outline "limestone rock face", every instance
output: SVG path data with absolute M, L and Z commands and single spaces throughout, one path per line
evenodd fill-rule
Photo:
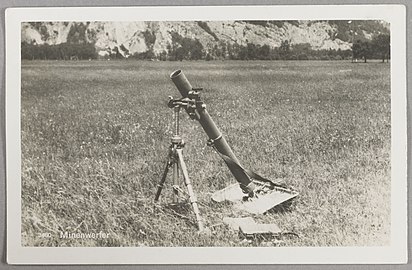
M 21 41 L 24 42 L 32 44 L 43 44 L 44 42 L 41 35 L 37 30 L 32 28 L 28 25 L 22 25 L 21 34 Z
M 21 38 L 22 42 L 25 42 L 33 44 L 42 44 L 46 43 L 51 45 L 54 44 L 58 44 L 63 43 L 67 41 L 67 37 L 72 26 L 72 22 L 68 23 L 60 22 L 52 22 L 50 23 L 36 23 L 36 25 L 31 24 L 27 23 L 22 23 L 21 34 Z
M 257 45 L 268 45 L 272 47 L 279 47 L 282 41 L 287 40 L 291 45 L 296 44 L 309 43 L 314 50 L 328 49 L 343 50 L 350 49 L 351 44 L 336 37 L 339 30 L 335 25 L 325 21 L 299 21 L 275 23 L 257 23 L 245 21 L 209 21 L 205 22 L 187 21 L 153 21 L 149 22 L 138 21 L 134 22 L 48 22 L 22 23 L 21 38 L 23 42 L 34 44 L 58 44 L 67 42 L 71 35 L 76 35 L 85 42 L 93 43 L 100 55 L 104 55 L 117 52 L 126 57 L 136 53 L 143 53 L 151 50 L 156 56 L 166 51 L 173 43 L 173 34 L 184 38 L 197 39 L 206 51 L 220 44 L 236 44 L 244 46 L 249 43 Z M 372 33 L 363 31 L 364 37 L 368 39 L 372 38 Z M 385 23 L 381 22 L 384 27 L 390 28 Z
M 89 24 L 87 29 L 88 33 L 87 38 L 89 42 L 93 42 L 98 51 L 108 51 L 112 52 L 116 49 L 124 56 L 125 56 L 131 53 L 139 53 L 147 51 L 147 48 L 143 34 L 147 27 L 144 22 L 93 22 Z

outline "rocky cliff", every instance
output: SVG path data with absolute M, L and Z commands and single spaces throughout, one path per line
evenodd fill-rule
M 173 45 L 176 34 L 181 37 L 199 41 L 206 52 L 217 46 L 224 44 L 236 44 L 245 46 L 249 43 L 262 46 L 267 45 L 273 48 L 278 47 L 286 40 L 292 45 L 307 43 L 313 50 L 332 49 L 349 50 L 354 39 L 370 39 L 376 34 L 384 32 L 389 33 L 389 25 L 381 21 L 201 21 L 174 22 L 168 21 L 162 21 L 144 22 L 32 22 L 22 23 L 21 36 L 22 43 L 35 44 L 88 43 L 93 43 L 101 57 L 116 51 L 126 57 L 138 53 L 150 51 L 157 55 L 167 51 L 169 47 Z

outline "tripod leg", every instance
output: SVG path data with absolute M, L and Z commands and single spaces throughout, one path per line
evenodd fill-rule
M 160 182 L 159 183 L 157 187 L 158 187 L 155 197 L 155 202 L 157 202 L 159 198 L 165 182 L 166 180 L 167 175 L 170 165 L 171 167 L 171 162 L 170 157 L 166 163 L 166 166 Z
M 204 229 L 203 221 L 201 217 L 197 202 L 197 199 L 195 194 L 193 190 L 193 187 L 190 181 L 186 165 L 183 158 L 182 149 L 177 149 L 176 151 L 178 156 L 180 165 L 184 179 L 186 187 L 187 187 L 191 203 L 198 223 L 198 227 L 199 231 L 203 231 Z
M 173 167 L 173 203 L 178 203 L 179 199 L 178 190 L 176 187 L 179 185 L 179 164 L 178 162 L 174 162 Z M 177 155 L 173 157 L 176 159 L 177 159 Z

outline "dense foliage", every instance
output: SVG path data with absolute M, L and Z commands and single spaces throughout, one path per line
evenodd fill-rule
M 388 61 L 390 57 L 390 36 L 386 34 L 379 34 L 370 41 L 365 40 L 365 41 L 360 40 L 356 40 L 352 46 L 353 58 L 356 59 L 363 59 L 366 63 L 368 59 L 382 59 L 382 63 L 386 60 Z
M 94 44 L 88 43 L 79 44 L 63 43 L 55 45 L 51 45 L 45 44 L 37 45 L 22 43 L 21 46 L 21 58 L 29 60 L 76 60 L 97 59 L 97 53 Z

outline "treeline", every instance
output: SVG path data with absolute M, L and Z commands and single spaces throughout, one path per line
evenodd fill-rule
M 172 44 L 167 46 L 167 50 L 157 54 L 154 53 L 153 48 L 154 40 L 152 37 L 153 33 L 145 33 L 147 43 L 148 51 L 131 55 L 127 58 L 138 59 L 169 61 L 196 60 L 222 60 L 226 59 L 235 60 L 332 60 L 355 59 L 362 59 L 366 62 L 369 59 L 382 59 L 382 61 L 389 59 L 390 55 L 390 37 L 386 34 L 380 34 L 374 37 L 371 41 L 365 40 L 356 40 L 353 45 L 351 50 L 313 50 L 310 44 L 306 43 L 300 44 L 292 44 L 287 40 L 283 41 L 279 47 L 273 48 L 267 45 L 258 45 L 251 43 L 244 45 L 224 43 L 220 41 L 211 48 L 204 48 L 198 39 L 192 39 L 175 34 L 172 35 Z M 93 43 L 65 43 L 54 45 L 46 45 L 48 44 L 36 45 L 22 43 L 21 50 L 21 58 L 32 60 L 78 60 L 97 59 L 99 56 Z M 105 58 L 117 59 L 122 58 L 129 53 L 123 45 L 119 49 L 126 53 L 120 53 L 118 47 L 111 51 Z
M 171 61 L 194 60 L 233 60 L 334 60 L 351 59 L 352 55 L 352 50 L 313 50 L 309 44 L 296 44 L 292 45 L 287 41 L 282 42 L 281 47 L 273 48 L 267 45 L 258 45 L 251 43 L 244 45 L 220 43 L 211 48 L 205 49 L 199 41 L 187 38 L 177 38 L 178 42 L 173 42 L 172 45 L 168 45 L 167 50 L 156 55 L 150 50 L 146 52 L 132 55 L 131 58 L 151 60 Z
M 44 44 L 38 45 L 30 44 L 22 42 L 21 47 L 21 59 L 32 60 L 79 60 L 96 59 L 98 55 L 94 44 L 90 43 L 64 43 L 53 45 Z
M 171 61 L 194 60 L 223 60 L 227 59 L 232 60 L 335 60 L 350 59 L 352 56 L 352 50 L 313 50 L 310 44 L 291 44 L 286 40 L 282 42 L 280 47 L 272 48 L 267 45 L 262 45 L 250 43 L 244 45 L 225 43 L 220 41 L 211 48 L 204 48 L 199 40 L 187 38 L 174 33 L 172 36 L 172 44 L 167 45 L 167 50 L 156 55 L 150 48 L 147 52 L 133 54 L 131 58 L 151 60 Z M 119 55 L 114 55 L 114 57 L 119 57 Z
M 378 34 L 374 36 L 372 40 L 356 40 L 351 49 L 343 50 L 340 49 L 336 50 L 332 49 L 326 50 L 314 50 L 309 43 L 296 44 L 292 44 L 287 40 L 282 41 L 279 47 L 271 47 L 268 45 L 262 45 L 251 43 L 244 45 L 226 43 L 218 40 L 212 48 L 204 48 L 199 40 L 183 37 L 176 33 L 172 33 L 172 44 L 168 45 L 167 50 L 156 55 L 152 50 L 153 44 L 147 44 L 149 49 L 147 52 L 135 54 L 131 56 L 132 58 L 152 60 L 171 61 L 194 60 L 223 60 L 227 59 L 232 60 L 333 60 L 364 59 L 365 63 L 367 59 L 389 59 L 390 55 L 390 38 L 389 34 Z M 253 21 L 256 23 L 262 23 L 259 21 Z
M 225 58 L 235 60 L 337 60 L 348 59 L 352 54 L 350 50 L 313 50 L 310 44 L 306 43 L 300 44 L 291 44 L 286 40 L 281 43 L 280 47 L 271 48 L 269 45 L 257 45 L 249 42 L 246 46 L 238 45 L 234 45 L 224 46 L 220 48 L 216 47 L 206 56 L 206 60 L 211 59 L 220 59 Z

